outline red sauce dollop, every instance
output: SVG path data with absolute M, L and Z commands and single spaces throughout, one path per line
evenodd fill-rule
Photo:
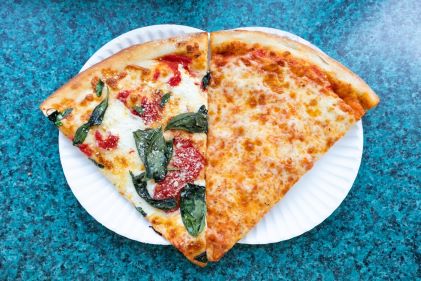
M 181 81 L 181 74 L 179 70 L 178 69 L 178 65 L 181 64 L 185 70 L 189 71 L 189 64 L 191 64 L 192 60 L 191 58 L 181 55 L 177 55 L 173 54 L 171 55 L 167 55 L 160 58 L 160 60 L 164 62 L 170 67 L 174 74 L 175 75 L 169 79 L 168 84 L 171 86 L 177 86 Z
M 200 151 L 196 148 L 190 139 L 174 138 L 174 154 L 171 162 L 172 166 L 179 170 L 173 171 L 169 171 L 166 177 L 156 185 L 154 193 L 154 199 L 162 199 L 178 197 L 181 190 L 185 185 L 187 183 L 192 183 L 199 175 L 204 166 L 205 160 Z
M 128 96 L 130 95 L 130 91 L 126 90 L 124 91 L 122 91 L 118 93 L 117 98 L 119 100 L 125 104 L 126 104 Z
M 174 54 L 168 54 L 170 55 L 166 55 L 160 58 L 162 62 L 163 61 L 164 61 L 168 63 L 182 64 L 184 68 L 184 69 L 188 70 L 188 66 L 190 63 L 191 65 L 192 59 L 186 56 Z
M 160 74 L 160 73 L 159 69 L 156 69 L 153 76 L 153 80 L 155 81 L 159 78 Z
M 93 151 L 89 146 L 88 144 L 81 144 L 79 145 L 78 146 L 78 147 L 82 153 L 84 153 L 86 156 L 91 157 L 93 153 Z
M 181 81 L 181 74 L 178 69 L 178 65 L 172 65 L 169 67 L 171 67 L 174 73 L 173 77 L 170 78 L 168 82 L 169 85 L 173 87 L 178 86 Z
M 146 125 L 147 125 L 161 118 L 162 109 L 160 103 L 162 96 L 161 94 L 157 94 L 149 100 L 147 97 L 142 97 L 140 101 L 140 105 L 143 109 L 143 113 L 140 113 L 135 110 L 134 107 L 136 104 L 130 105 L 130 99 L 128 102 L 128 98 L 132 91 L 125 90 L 118 93 L 117 99 L 124 103 L 126 107 L 130 109 L 132 114 L 138 116 L 143 119 Z
M 110 134 L 104 139 L 100 132 L 97 130 L 95 133 L 95 138 L 98 146 L 103 149 L 109 150 L 114 149 L 117 147 L 119 139 L 119 137 Z
M 142 97 L 141 102 L 141 106 L 143 110 L 141 114 L 134 110 L 132 110 L 132 114 L 136 115 L 140 117 L 144 120 L 145 124 L 147 125 L 161 118 L 161 115 L 162 109 L 160 105 L 161 95 L 158 95 L 158 96 L 152 99 L 147 99 L 146 97 Z

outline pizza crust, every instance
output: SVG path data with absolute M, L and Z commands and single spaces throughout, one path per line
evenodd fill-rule
M 186 45 L 193 45 L 197 43 L 200 50 L 207 50 L 208 40 L 208 34 L 203 32 L 161 40 L 148 42 L 132 46 L 121 51 L 83 71 L 77 75 L 60 88 L 52 95 L 41 104 L 40 108 L 47 117 L 46 111 L 50 108 L 54 108 L 52 104 L 59 104 L 65 98 L 73 100 L 80 96 L 85 96 L 87 91 L 91 91 L 91 81 L 92 77 L 101 75 L 101 70 L 108 68 L 122 72 L 129 62 L 132 64 L 143 61 L 153 59 L 171 53 L 175 53 L 186 50 Z M 207 69 L 207 52 L 203 52 L 201 57 L 196 59 L 198 63 L 194 65 L 192 69 L 204 75 Z
M 229 30 L 225 31 L 211 32 L 211 44 L 215 45 L 235 41 L 240 41 L 249 44 L 258 44 L 265 47 L 271 48 L 278 52 L 288 51 L 295 57 L 300 58 L 318 66 L 321 69 L 331 74 L 337 79 L 351 85 L 358 97 L 358 101 L 363 109 L 366 111 L 375 106 L 379 103 L 379 98 L 371 88 L 357 75 L 340 63 L 321 52 L 303 44 L 283 36 L 258 31 L 236 30 Z

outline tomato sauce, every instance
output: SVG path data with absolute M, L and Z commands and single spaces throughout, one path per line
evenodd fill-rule
M 169 85 L 174 87 L 175 86 L 179 85 L 181 81 L 181 74 L 178 68 L 178 65 L 181 64 L 185 70 L 189 71 L 189 64 L 191 64 L 192 60 L 191 58 L 182 55 L 170 54 L 172 55 L 167 55 L 160 58 L 160 60 L 164 62 L 170 67 L 174 74 L 170 79 L 168 82 Z
M 122 91 L 118 93 L 117 98 L 119 100 L 125 104 L 126 104 L 128 96 L 130 95 L 130 91 L 126 90 L 124 91 Z
M 108 134 L 106 138 L 104 139 L 100 132 L 97 130 L 95 133 L 95 138 L 98 146 L 103 149 L 109 150 L 114 149 L 117 147 L 119 139 L 119 138 L 120 137 L 109 134 Z
M 181 74 L 179 70 L 178 69 L 178 64 L 169 64 L 170 67 L 174 73 L 173 77 L 170 78 L 168 82 L 169 85 L 173 87 L 178 86 L 181 81 Z
M 204 166 L 205 160 L 200 151 L 196 148 L 191 140 L 180 138 L 174 138 L 174 154 L 170 165 L 178 170 L 169 171 L 166 177 L 156 185 L 154 193 L 154 199 L 162 199 L 178 197 L 181 190 L 185 185 L 187 183 L 192 183 L 196 180 Z
M 161 118 L 162 109 L 160 103 L 162 96 L 161 94 L 158 94 L 153 97 L 149 99 L 145 96 L 140 99 L 140 105 L 135 103 L 138 97 L 137 96 L 130 99 L 127 98 L 131 95 L 131 91 L 126 90 L 118 93 L 117 99 L 124 103 L 126 107 L 130 109 L 131 113 L 143 119 L 146 125 L 147 125 Z M 142 108 L 142 112 L 137 112 L 134 108 L 136 105 Z
M 79 145 L 78 146 L 78 147 L 82 153 L 84 153 L 86 156 L 91 157 L 93 153 L 93 151 L 89 146 L 88 144 L 81 144 Z
M 162 109 L 160 105 L 161 95 L 156 96 L 158 97 L 151 99 L 146 98 L 148 97 L 142 97 L 141 100 L 141 107 L 143 111 L 142 113 L 137 112 L 136 110 L 132 110 L 132 114 L 136 115 L 143 119 L 146 125 L 147 125 L 161 118 Z
M 156 81 L 157 81 L 160 75 L 160 73 L 159 69 L 156 69 L 153 76 L 153 80 Z

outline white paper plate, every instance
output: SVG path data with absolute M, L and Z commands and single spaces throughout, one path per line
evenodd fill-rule
M 285 196 L 240 243 L 253 244 L 263 244 L 277 242 L 295 237 L 315 227 L 327 218 L 342 202 L 350 190 L 357 175 L 361 160 L 363 145 L 363 134 L 362 123 L 358 122 L 341 140 L 334 145 L 330 150 Z M 60 157 L 66 179 L 74 194 L 82 206 L 99 222 L 109 229 L 123 236 L 141 242 L 155 244 L 168 244 L 168 242 L 154 232 L 144 218 L 123 198 L 119 194 L 91 162 L 60 133 L 59 138 L 59 147 Z M 158 39 L 166 38 L 186 33 L 203 31 L 192 27 L 176 25 L 156 25 L 133 30 L 112 40 L 101 48 L 86 62 L 81 71 L 127 47 L 136 44 Z M 260 30 L 286 36 L 316 48 L 300 37 L 277 29 L 257 27 L 241 28 L 241 29 Z

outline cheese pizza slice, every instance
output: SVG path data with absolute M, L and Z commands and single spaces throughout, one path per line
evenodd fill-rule
M 211 33 L 211 83 L 208 90 L 209 122 L 206 175 L 207 187 L 207 255 L 209 261 L 217 261 L 261 219 L 307 171 L 311 169 L 314 163 L 364 115 L 367 111 L 378 103 L 379 99 L 366 83 L 348 69 L 324 54 L 304 45 L 286 38 L 261 32 L 243 31 L 223 31 Z
M 201 266 L 206 264 L 206 252 L 205 230 L 206 226 L 205 177 L 204 172 L 207 134 L 207 95 L 205 89 L 209 81 L 207 71 L 208 33 L 198 33 L 160 41 L 156 41 L 130 47 L 97 64 L 78 75 L 48 98 L 41 106 L 41 110 L 76 147 L 97 165 L 102 172 L 115 186 L 121 195 L 133 204 L 137 209 L 151 224 L 154 230 L 167 239 L 191 261 Z

